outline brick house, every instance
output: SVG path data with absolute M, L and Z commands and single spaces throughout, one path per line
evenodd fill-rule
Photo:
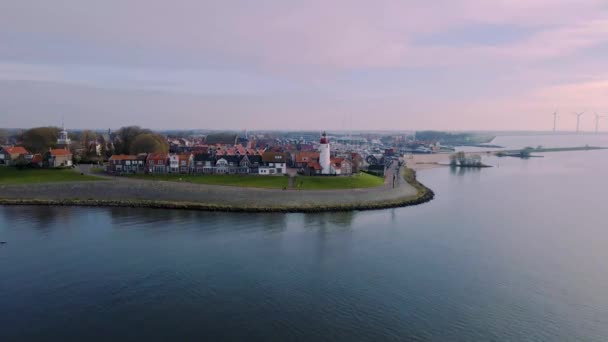
M 151 173 L 159 173 L 161 174 L 169 172 L 169 167 L 168 163 L 169 155 L 162 153 L 151 153 L 147 155 L 146 164 L 146 172 Z
M 59 167 L 72 167 L 72 154 L 69 150 L 65 149 L 50 149 L 46 154 L 47 165 L 54 168 Z
M 111 173 L 135 173 L 140 172 L 143 168 L 144 161 L 140 159 L 137 155 L 112 155 L 109 160 L 108 167 L 107 171 Z
M 296 154 L 294 163 L 294 167 L 302 169 L 308 166 L 309 163 L 314 162 L 319 162 L 320 154 L 319 152 L 314 152 L 308 151 L 306 152 L 300 152 Z

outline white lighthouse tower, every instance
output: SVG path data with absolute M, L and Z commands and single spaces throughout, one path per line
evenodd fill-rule
M 322 170 L 322 174 L 326 175 L 331 174 L 330 150 L 329 140 L 326 133 L 324 131 L 320 140 L 320 154 L 319 163 Z

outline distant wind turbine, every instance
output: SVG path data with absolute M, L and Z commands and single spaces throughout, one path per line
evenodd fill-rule
M 558 115 L 558 111 L 556 110 L 553 114 L 553 119 L 554 117 L 553 124 L 553 130 L 554 134 L 556 132 L 557 122 Z
M 580 131 L 580 122 L 581 116 L 586 112 L 582 111 L 584 112 L 576 113 L 576 112 L 573 114 L 577 116 L 577 118 L 576 133 L 578 134 Z
M 598 134 L 599 130 L 599 123 L 600 119 L 608 117 L 606 116 L 602 116 L 596 113 L 595 114 L 595 133 Z

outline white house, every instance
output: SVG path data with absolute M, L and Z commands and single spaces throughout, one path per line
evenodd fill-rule
M 265 152 L 262 156 L 262 166 L 261 164 L 257 172 L 261 175 L 282 175 L 287 173 L 287 162 L 289 157 L 287 153 L 269 152 Z
M 169 172 L 174 173 L 179 173 L 179 155 L 175 154 L 170 154 L 169 157 Z

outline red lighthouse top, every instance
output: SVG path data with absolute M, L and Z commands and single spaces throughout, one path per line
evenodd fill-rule
M 329 140 L 328 140 L 326 132 L 323 132 L 322 137 L 320 140 L 320 144 L 328 144 L 329 142 Z

